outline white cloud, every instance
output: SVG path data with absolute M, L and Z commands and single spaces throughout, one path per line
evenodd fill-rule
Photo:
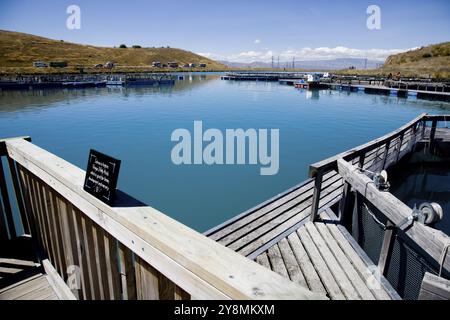
M 261 42 L 261 40 L 260 39 L 256 39 L 255 41 L 254 39 L 254 44 L 260 44 Z
M 279 55 L 281 61 L 291 61 L 294 56 L 296 61 L 317 60 L 329 60 L 339 58 L 365 58 L 372 60 L 384 61 L 389 55 L 395 54 L 407 51 L 412 49 L 358 49 L 339 46 L 334 48 L 324 47 L 313 48 L 307 47 L 299 49 L 290 49 L 280 52 L 275 52 L 270 50 L 262 51 L 246 51 L 235 54 L 225 55 L 210 53 L 199 53 L 199 54 L 212 59 L 234 62 L 249 63 L 257 61 L 260 62 L 270 62 L 273 56 L 277 59 Z

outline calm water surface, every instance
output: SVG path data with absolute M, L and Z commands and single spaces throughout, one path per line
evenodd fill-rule
M 368 141 L 389 132 L 424 112 L 439 114 L 450 112 L 450 104 L 446 103 L 334 91 L 306 92 L 276 83 L 222 81 L 218 75 L 194 75 L 177 82 L 174 87 L 152 88 L 106 88 L 73 90 L 9 91 L 0 92 L 0 137 L 31 135 L 34 143 L 82 168 L 86 166 L 89 149 L 93 148 L 122 160 L 119 184 L 120 189 L 199 231 L 204 231 L 306 179 L 309 164 Z M 221 130 L 239 128 L 280 128 L 280 171 L 275 176 L 260 176 L 259 166 L 226 165 L 218 166 L 175 166 L 171 160 L 171 150 L 174 144 L 170 139 L 172 131 L 178 128 L 188 128 L 192 133 L 194 120 L 202 120 L 204 129 L 217 128 Z

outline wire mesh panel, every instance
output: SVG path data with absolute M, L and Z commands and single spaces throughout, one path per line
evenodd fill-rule
M 352 235 L 361 247 L 367 254 L 375 264 L 378 263 L 379 258 L 384 235 L 384 230 L 380 222 L 386 225 L 387 220 L 382 213 L 381 213 L 368 202 L 363 199 L 359 194 L 357 197 L 357 214 L 353 213 L 352 226 Z
M 414 300 L 418 298 L 422 281 L 426 271 L 437 275 L 438 268 L 434 266 L 425 258 L 425 254 L 402 234 L 398 234 L 395 238 L 390 261 L 389 262 L 386 277 L 391 284 L 403 299 Z
M 397 229 L 392 247 L 392 252 L 387 261 L 387 267 L 385 276 L 393 287 L 403 299 L 414 300 L 418 298 L 423 278 L 426 272 L 434 274 L 438 274 L 439 267 L 435 261 L 422 249 L 416 245 L 413 241 L 402 232 Z M 387 218 L 376 208 L 360 195 L 358 195 L 352 218 L 351 233 L 361 247 L 375 264 L 378 264 L 385 231 L 384 227 L 387 223 Z M 443 276 L 448 278 L 449 274 L 444 269 Z

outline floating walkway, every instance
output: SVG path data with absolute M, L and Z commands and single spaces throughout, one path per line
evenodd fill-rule
M 379 171 L 393 165 L 412 152 L 417 144 L 426 141 L 447 139 L 450 129 L 440 128 L 436 129 L 437 122 L 450 118 L 442 116 L 433 118 L 431 127 L 425 127 L 427 115 L 423 115 L 408 124 L 385 136 L 331 158 L 312 165 L 310 169 L 311 178 L 299 185 L 216 227 L 207 232 L 207 236 L 292 281 L 306 287 L 315 292 L 324 293 L 331 299 L 401 299 L 397 290 L 404 290 L 397 282 L 390 279 L 397 287 L 396 289 L 388 280 L 394 272 L 389 269 L 388 259 L 391 259 L 392 243 L 380 238 L 379 260 L 374 263 L 344 225 L 344 198 L 350 191 L 348 182 L 337 167 L 337 161 L 342 158 L 353 165 L 358 165 L 366 170 Z M 420 289 L 420 282 L 415 284 L 414 293 L 402 294 L 407 298 L 414 295 L 416 299 Z M 441 248 L 449 238 L 444 234 L 437 232 L 442 239 Z M 438 261 L 441 251 L 437 250 L 433 258 Z M 404 204 L 401 209 L 411 212 Z
M 322 82 L 321 85 L 326 88 L 337 90 L 360 91 L 360 92 L 381 94 L 398 96 L 407 97 L 415 97 L 421 99 L 433 99 L 445 101 L 450 101 L 450 92 L 436 91 L 430 91 L 411 89 L 401 88 L 397 88 L 389 87 L 381 85 L 371 85 L 349 84 L 327 83 Z

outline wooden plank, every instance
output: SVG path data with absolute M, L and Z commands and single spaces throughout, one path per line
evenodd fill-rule
M 274 219 L 271 220 L 259 228 L 238 239 L 238 240 L 230 244 L 228 247 L 236 251 L 238 251 L 247 256 L 257 249 L 269 240 L 275 237 L 283 231 L 287 229 L 291 226 L 299 222 L 311 214 L 311 204 L 312 200 L 307 200 L 298 205 L 292 210 L 288 211 Z M 322 196 L 325 197 L 321 199 L 322 206 L 333 194 L 328 191 L 333 189 L 334 191 L 342 185 L 342 181 L 340 179 L 329 186 L 326 190 L 322 191 Z M 341 194 L 340 190 L 337 194 Z
M 343 187 L 343 191 L 341 199 L 339 203 L 339 212 L 338 214 L 340 223 L 341 222 L 343 222 L 349 209 L 349 205 L 351 193 L 351 185 L 347 182 L 345 182 Z
M 34 288 L 34 290 L 27 293 L 21 296 L 16 298 L 15 300 L 42 300 L 50 296 L 54 296 L 55 294 L 53 290 L 50 286 L 46 278 L 44 276 L 42 284 L 38 287 Z
M 313 179 L 308 179 L 296 187 L 292 188 L 290 192 L 286 192 L 281 196 L 277 196 L 271 201 L 267 201 L 267 205 L 263 206 L 259 206 L 250 213 L 238 215 L 243 218 L 233 219 L 233 223 L 214 232 L 208 231 L 206 234 L 212 239 L 218 241 L 223 244 L 228 244 L 246 233 L 255 229 L 259 225 L 280 213 L 288 208 L 289 204 L 300 202 L 309 196 L 312 196 L 313 183 Z M 333 183 L 340 178 L 336 171 L 331 171 L 324 175 L 324 187 Z
M 419 295 L 419 300 L 450 300 L 450 280 L 445 279 L 441 277 L 434 275 L 428 272 L 426 272 L 423 279 Z
M 37 185 L 40 205 L 41 209 L 42 219 L 44 230 L 48 243 L 47 254 L 50 259 L 51 263 L 56 263 L 57 259 L 56 242 L 56 236 L 53 231 L 54 230 L 51 225 L 50 216 L 50 212 L 51 200 L 45 197 L 45 190 L 44 185 L 41 181 L 37 180 Z
M 55 236 L 57 245 L 57 249 L 58 253 L 57 252 L 58 260 L 57 269 L 59 274 L 61 275 L 63 279 L 67 278 L 67 266 L 65 257 L 66 257 L 65 249 L 64 244 L 64 236 L 63 238 L 61 223 L 62 225 L 61 217 L 58 210 L 57 196 L 55 192 L 50 188 L 46 185 L 47 198 L 51 201 L 51 213 L 52 221 L 51 221 Z
M 278 207 L 277 209 L 271 211 L 256 219 L 225 237 L 219 240 L 219 243 L 228 246 L 234 242 L 241 239 L 251 233 L 260 233 L 256 230 L 262 227 L 266 223 L 281 216 L 281 218 L 286 218 L 286 212 L 293 209 L 298 211 L 297 207 L 311 198 L 313 193 L 311 189 L 291 200 Z
M 261 254 L 256 258 L 256 262 L 268 269 L 271 270 L 272 270 L 270 264 L 268 257 L 266 252 Z
M 10 170 L 10 175 L 12 179 L 14 190 L 15 195 L 18 208 L 22 224 L 23 230 L 25 234 L 30 234 L 30 228 L 29 223 L 25 209 L 25 206 L 23 197 L 23 193 L 20 187 L 19 181 L 18 180 L 18 176 L 16 168 L 15 163 L 11 158 L 7 157 L 8 161 L 8 165 Z
M 96 296 L 95 285 L 90 270 L 91 266 L 88 260 L 90 256 L 89 254 L 90 250 L 90 242 L 86 239 L 84 230 L 85 228 L 85 222 L 83 223 L 83 214 L 69 202 L 66 202 L 69 222 L 70 233 L 72 236 L 69 240 L 72 246 L 73 254 L 77 257 L 76 261 L 79 263 L 73 267 L 78 268 L 81 285 L 81 291 L 84 300 L 94 300 Z
M 32 211 L 34 220 L 34 224 L 36 229 L 36 234 L 38 242 L 41 248 L 45 250 L 48 246 L 46 240 L 40 213 L 40 209 L 38 200 L 37 195 L 35 180 L 31 173 L 27 171 L 27 184 L 29 192 L 31 204 L 32 204 Z
M 185 291 L 181 288 L 177 286 L 176 285 L 175 292 L 175 300 L 191 300 L 191 296 Z
M 213 228 L 204 233 L 207 236 L 216 241 L 217 241 L 236 230 L 257 218 L 278 207 L 282 204 L 294 198 L 309 188 L 312 188 L 313 179 L 308 179 L 300 184 L 289 189 L 262 203 Z
M 412 214 L 412 209 L 407 206 L 394 196 L 387 192 L 380 192 L 367 176 L 359 172 L 352 166 L 343 160 L 338 160 L 339 172 L 351 185 L 379 210 L 391 221 L 396 225 L 402 223 L 404 219 Z M 428 227 L 420 223 L 414 223 L 413 226 L 406 230 L 405 234 L 415 242 L 418 246 L 422 248 L 439 264 L 440 259 L 440 255 L 444 247 L 450 238 L 441 231 Z M 450 269 L 450 252 L 448 252 L 444 267 L 448 272 Z
M 255 240 L 256 241 L 251 242 L 241 249 L 238 252 L 252 259 L 256 253 L 257 256 L 261 252 L 266 250 L 270 247 L 275 243 L 284 238 L 289 234 L 297 229 L 302 225 L 307 222 L 311 210 L 310 206 L 306 206 L 300 213 L 296 215 L 292 218 L 278 224 L 274 224 L 275 228 L 272 229 Z M 320 207 L 323 208 L 331 201 L 340 197 L 341 193 L 341 188 L 339 188 L 328 194 L 321 200 Z
M 103 229 L 89 219 L 92 231 L 93 245 L 93 252 L 95 257 L 96 271 L 98 277 L 98 281 L 100 289 L 100 296 L 102 300 L 111 300 L 108 284 L 108 271 L 107 266 L 110 261 L 106 259 L 106 250 L 104 240 L 104 233 Z
M 381 274 L 386 275 L 388 268 L 388 263 L 389 263 L 392 252 L 393 246 L 395 239 L 395 230 L 392 228 L 394 227 L 393 222 L 389 221 L 385 224 L 389 229 L 385 230 L 379 258 L 378 263 L 378 267 L 380 271 Z
M 22 285 L 32 280 L 42 277 L 44 275 L 41 273 L 36 273 L 24 279 L 9 285 L 5 287 L 0 289 L 0 297 L 1 295 L 1 294 L 21 285 Z
M 132 251 L 126 247 L 122 244 L 119 245 L 119 258 L 120 270 L 122 289 L 122 300 L 136 300 L 136 285 L 135 274 L 133 264 Z
M 293 251 L 295 257 L 303 273 L 308 286 L 312 291 L 321 293 L 325 294 L 327 293 L 318 274 L 309 258 L 307 253 L 304 248 L 296 232 L 295 232 L 287 237 Z
M 317 171 L 321 169 L 325 170 L 326 168 L 331 167 L 335 167 L 337 159 L 348 158 L 354 156 L 358 156 L 361 154 L 367 153 L 367 151 L 377 148 L 381 145 L 405 132 L 415 125 L 425 117 L 427 113 L 423 113 L 416 118 L 399 128 L 381 137 L 368 142 L 355 148 L 353 148 L 344 152 L 313 164 L 310 167 L 310 176 L 314 176 Z
M 19 181 L 20 187 L 23 193 L 24 204 L 27 216 L 27 219 L 29 222 L 30 231 L 31 235 L 34 235 L 33 239 L 35 239 L 33 242 L 36 242 L 36 235 L 35 221 L 33 215 L 31 203 L 31 196 L 29 191 L 29 187 L 26 182 L 27 177 L 25 171 L 25 170 L 20 164 L 16 163 L 16 166 L 18 170 L 19 176 Z
M 350 243 L 341 232 L 337 225 L 331 223 L 327 223 L 326 226 L 342 250 L 346 255 L 352 263 L 362 279 L 367 282 L 371 280 L 369 279 L 374 276 L 375 266 L 372 261 L 372 270 L 370 270 L 368 265 L 363 260 L 355 250 Z M 376 299 L 381 300 L 390 300 L 391 298 L 389 294 L 385 290 L 385 289 L 381 283 L 379 287 L 372 286 L 374 287 L 369 288 L 372 292 Z M 333 218 L 326 212 L 322 212 L 322 215 L 326 218 L 331 220 Z
M 137 252 L 141 258 L 150 263 L 172 281 L 177 284 L 196 298 L 201 298 L 272 299 L 301 298 L 324 299 L 324 297 L 311 292 L 267 270 L 263 267 L 228 249 L 150 207 L 136 206 L 110 207 L 83 191 L 84 171 L 40 148 L 28 142 L 15 140 L 6 142 L 9 156 L 42 179 L 80 209 L 84 213 L 122 243 Z M 230 282 L 230 276 L 235 278 Z
M 72 206 L 59 196 L 56 200 L 58 210 L 58 214 L 61 219 L 61 233 L 63 237 L 63 242 L 68 278 L 67 280 L 74 295 L 79 299 L 83 298 L 85 300 L 91 296 L 87 296 L 87 287 L 84 280 L 84 274 L 80 258 L 81 258 L 80 239 L 74 225 L 73 219 Z
M 362 279 L 358 273 L 349 259 L 342 250 L 337 243 L 337 242 L 328 230 L 325 223 L 316 222 L 315 226 L 328 246 L 330 250 L 338 262 L 347 277 L 359 295 L 363 300 L 375 300 L 375 298 L 368 287 L 366 281 Z
M 2 159 L 0 156 L 0 191 L 3 204 L 4 211 L 3 213 L 6 218 L 7 226 L 8 231 L 10 238 L 14 238 L 17 236 L 14 223 L 13 214 L 11 206 L 5 177 L 4 172 L 2 161 Z
M 278 245 L 275 245 L 268 250 L 267 254 L 273 271 L 285 278 L 289 279 L 288 271 L 287 270 L 280 252 Z
M 163 274 L 159 273 L 159 295 L 160 293 L 159 299 L 162 300 L 174 300 L 175 298 L 175 293 L 176 285 L 166 277 Z
M 121 291 L 120 274 L 118 258 L 117 242 L 108 232 L 104 232 L 104 242 L 106 265 L 106 269 L 108 286 L 109 294 L 109 299 L 114 300 L 119 300 L 121 297 Z
M 322 185 L 323 176 L 324 172 L 323 170 L 319 170 L 315 175 L 314 188 L 312 203 L 311 208 L 311 214 L 310 218 L 313 223 L 316 220 L 319 208 L 319 202 L 321 197 Z
M 289 243 L 286 238 L 277 243 L 280 250 L 281 254 L 283 260 L 290 278 L 293 282 L 297 283 L 302 286 L 308 288 L 305 278 L 292 250 Z
M 61 300 L 77 300 L 75 296 L 74 296 L 72 292 L 53 266 L 52 265 L 49 260 L 45 259 L 42 262 L 46 275 L 47 280 L 52 288 L 57 297 Z
M 330 298 L 334 300 L 345 300 L 345 297 L 335 279 L 332 275 L 326 263 L 323 259 L 312 239 L 307 231 L 306 227 L 303 227 L 297 230 L 297 234 L 301 241 L 305 249 L 325 288 Z
M 137 300 L 159 300 L 160 297 L 159 292 L 159 272 L 147 263 L 138 257 L 136 257 L 135 262 L 136 285 L 137 293 Z
M 82 212 L 77 209 L 74 209 L 77 211 L 77 215 L 81 217 L 81 225 L 82 235 L 84 243 L 83 247 L 84 257 L 86 260 L 87 270 L 86 270 L 89 274 L 90 284 L 92 292 L 92 299 L 101 300 L 105 299 L 102 285 L 101 276 L 98 272 L 97 266 L 98 262 L 98 256 L 96 256 L 95 248 L 98 243 L 97 243 L 93 233 L 94 226 L 91 219 L 85 216 Z
M 44 183 L 43 188 L 43 195 L 45 203 L 46 203 L 48 219 L 50 233 L 52 238 L 52 243 L 54 251 L 54 259 L 53 263 L 60 274 L 64 277 L 66 270 L 65 263 L 64 254 L 62 246 L 62 240 L 60 234 L 58 217 L 55 213 L 55 203 L 54 198 L 49 188 Z
M 350 300 L 356 300 L 360 299 L 358 294 L 353 285 L 345 273 L 341 266 L 332 253 L 318 231 L 313 223 L 307 223 L 305 227 L 312 239 L 322 257 L 342 291 L 346 298 Z
M 12 300 L 17 299 L 22 296 L 26 294 L 34 291 L 45 286 L 48 286 L 48 283 L 43 275 L 42 275 L 38 277 L 21 284 L 12 287 L 8 290 L 0 293 L 0 300 Z
M 6 218 L 4 215 L 3 208 L 2 200 L 0 196 L 0 241 L 7 241 L 9 238 L 8 234 L 8 230 Z

